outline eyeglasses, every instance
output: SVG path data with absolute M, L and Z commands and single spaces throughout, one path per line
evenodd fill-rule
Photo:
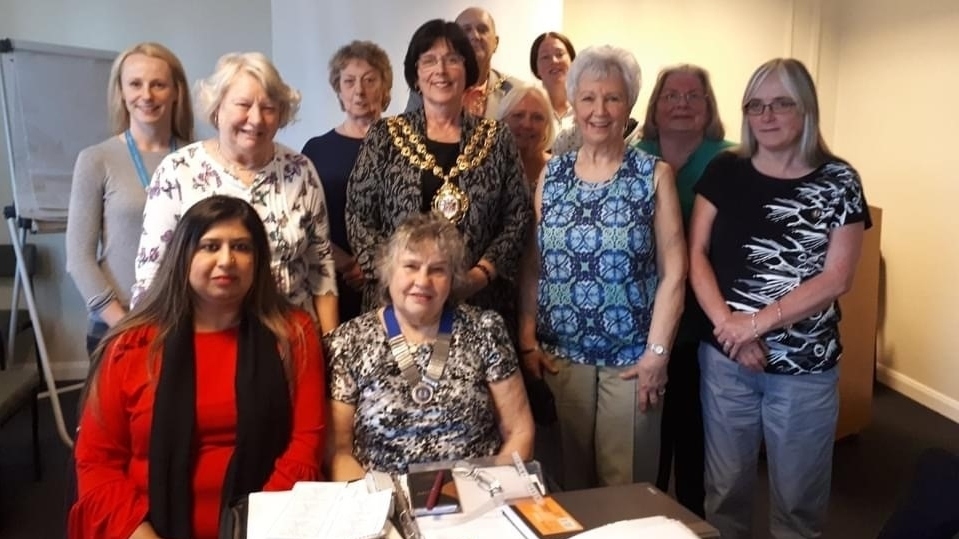
M 456 476 L 462 477 L 476 482 L 482 489 L 487 491 L 492 498 L 503 493 L 503 488 L 500 482 L 495 476 L 475 465 L 466 461 L 460 460 L 455 463 L 452 468 L 452 473 Z
M 448 68 L 458 68 L 463 67 L 465 61 L 464 57 L 458 54 L 449 54 L 441 57 L 430 55 L 420 57 L 417 63 L 418 67 L 422 69 L 432 69 L 436 67 L 441 63 Z
M 677 105 L 683 100 L 686 104 L 699 104 L 705 102 L 707 95 L 696 92 L 681 93 L 677 92 L 668 92 L 660 95 L 660 99 L 671 105 Z
M 758 99 L 754 99 L 747 102 L 743 107 L 744 113 L 751 116 L 762 116 L 768 108 L 774 114 L 784 114 L 792 111 L 797 107 L 797 103 L 791 99 L 785 98 L 775 98 L 769 103 L 764 103 Z

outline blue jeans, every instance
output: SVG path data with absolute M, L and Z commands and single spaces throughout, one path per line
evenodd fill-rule
M 96 318 L 91 318 L 89 321 L 86 339 L 86 345 L 89 357 L 93 355 L 92 354 L 103 337 L 109 329 L 109 326 L 104 322 Z
M 747 370 L 708 344 L 701 342 L 699 352 L 705 443 L 706 519 L 718 529 L 724 539 L 749 539 L 752 535 L 752 515 L 760 442 L 764 439 L 766 444 L 770 497 L 770 534 L 775 539 L 817 538 L 822 536 L 830 490 L 833 444 L 838 413 L 838 367 L 819 374 L 789 375 L 758 373 Z

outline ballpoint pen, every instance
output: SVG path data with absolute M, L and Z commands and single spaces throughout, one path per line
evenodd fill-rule
M 445 472 L 444 470 L 439 470 L 436 475 L 426 501 L 426 510 L 433 510 L 437 503 L 442 489 Z

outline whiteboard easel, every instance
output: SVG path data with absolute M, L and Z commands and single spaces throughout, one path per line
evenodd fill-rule
M 0 98 L 15 206 L 4 207 L 4 213 L 16 259 L 17 272 L 14 282 L 7 356 L 12 359 L 21 286 L 33 327 L 42 374 L 50 400 L 59 436 L 69 448 L 73 446 L 73 440 L 66 427 L 59 399 L 59 392 L 53 376 L 33 287 L 22 255 L 28 232 L 38 233 L 61 232 L 65 230 L 73 165 L 79 150 L 108 138 L 106 86 L 110 67 L 117 52 L 54 45 L 3 38 L 0 42 Z

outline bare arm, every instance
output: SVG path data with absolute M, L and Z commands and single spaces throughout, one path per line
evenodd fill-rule
M 658 163 L 655 174 L 656 194 L 653 230 L 656 241 L 656 258 L 659 281 L 653 306 L 652 317 L 647 339 L 648 344 L 660 344 L 671 349 L 684 305 L 687 260 L 683 226 L 673 173 L 666 163 Z M 668 357 L 658 355 L 647 349 L 637 363 L 621 375 L 624 379 L 637 378 L 638 384 L 637 390 L 640 410 L 645 411 L 648 406 L 657 404 L 659 400 L 659 390 L 665 386 Z
M 736 313 L 717 326 L 715 334 L 721 343 L 725 340 L 737 344 L 754 340 L 757 333 L 761 335 L 775 329 L 782 328 L 822 311 L 851 288 L 856 266 L 860 255 L 865 224 L 858 222 L 839 227 L 831 231 L 823 271 L 817 275 L 805 281 L 780 299 L 757 312 L 754 321 L 751 314 Z
M 726 303 L 719 288 L 714 271 L 709 260 L 709 245 L 712 228 L 717 214 L 717 208 L 703 196 L 696 196 L 689 227 L 689 273 L 690 283 L 699 304 L 715 327 L 732 316 L 732 312 Z M 760 372 L 765 368 L 767 361 L 766 349 L 757 341 L 741 345 L 733 355 L 731 348 L 722 350 L 743 366 L 755 372 Z
M 339 324 L 338 296 L 331 292 L 313 296 L 314 307 L 316 310 L 321 334 L 324 335 L 336 328 Z
M 503 443 L 496 457 L 497 462 L 512 463 L 512 453 L 516 452 L 524 460 L 532 459 L 534 431 L 534 425 L 525 390 L 519 371 L 504 379 L 489 384 L 499 423 L 499 428 Z
M 333 451 L 330 465 L 331 481 L 348 481 L 361 478 L 365 475 L 365 470 L 353 455 L 353 426 L 356 407 L 336 400 L 330 400 L 330 407 L 333 426 L 332 433 L 332 441 Z
M 540 261 L 536 232 L 537 227 L 542 217 L 542 200 L 543 186 L 546 180 L 546 170 L 545 166 L 536 185 L 533 198 L 534 219 L 527 232 L 525 253 L 521 261 L 519 281 L 519 321 L 518 333 L 520 359 L 524 370 L 531 376 L 537 379 L 541 378 L 544 369 L 553 373 L 558 372 L 552 360 L 540 347 L 536 335 L 536 325 L 538 306 L 538 288 Z

